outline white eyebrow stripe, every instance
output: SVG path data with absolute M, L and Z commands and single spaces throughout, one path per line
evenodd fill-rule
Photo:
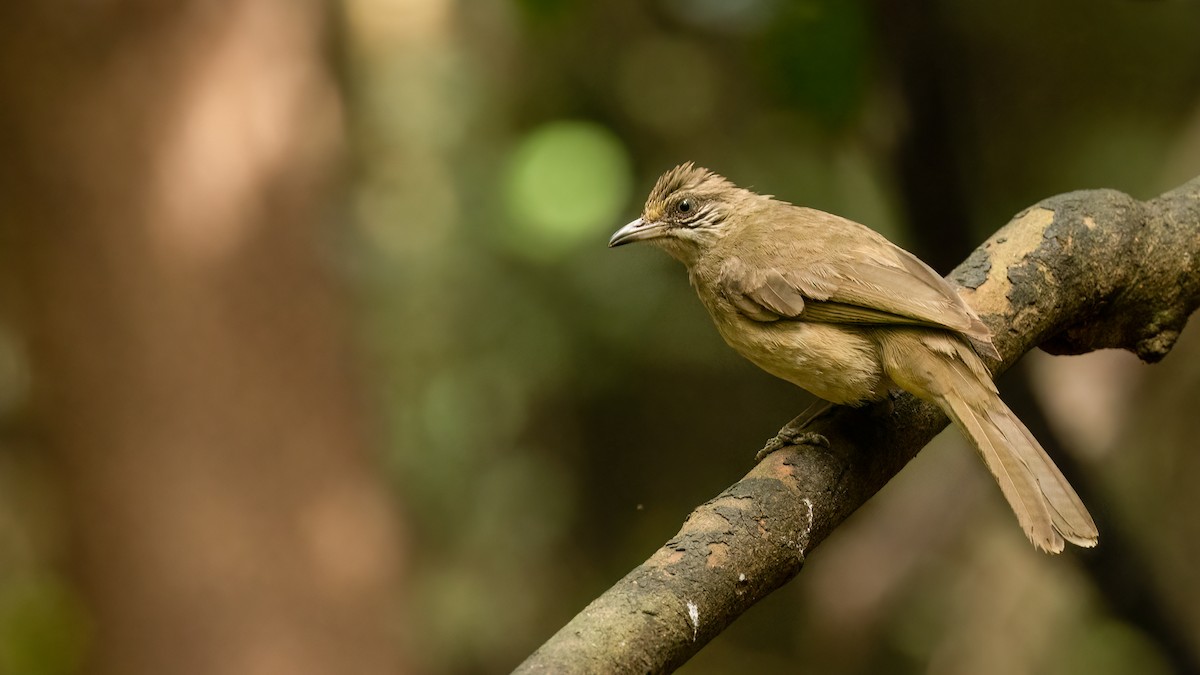
M 714 225 L 719 218 L 719 213 L 713 203 L 707 203 L 697 211 L 696 215 L 691 221 L 693 227 L 703 225 L 709 226 Z

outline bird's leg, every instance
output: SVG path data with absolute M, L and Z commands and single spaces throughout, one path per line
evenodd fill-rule
M 833 408 L 833 404 L 823 401 L 817 401 L 811 405 L 803 412 L 785 425 L 755 456 L 755 462 L 760 461 L 770 454 L 787 446 L 806 445 L 815 445 L 829 448 L 829 440 L 822 435 L 804 429 L 814 420 L 825 415 Z

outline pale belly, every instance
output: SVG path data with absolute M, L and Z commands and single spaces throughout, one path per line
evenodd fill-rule
M 770 323 L 754 322 L 739 316 L 733 322 L 717 321 L 718 330 L 729 345 L 744 357 L 769 373 L 794 384 L 825 400 L 840 404 L 857 404 L 880 399 L 886 391 L 888 382 L 883 373 L 878 348 L 875 342 L 858 328 L 848 328 L 836 324 L 781 321 Z

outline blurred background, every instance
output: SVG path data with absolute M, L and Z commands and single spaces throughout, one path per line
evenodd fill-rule
M 577 0 L 241 0 L 107 3 L 8 3 L 0 12 L 0 601 L 0 674 L 143 673 L 506 672 L 673 534 L 690 510 L 745 474 L 760 445 L 811 399 L 738 358 L 720 340 L 677 263 L 648 247 L 607 250 L 608 235 L 637 214 L 657 174 L 690 159 L 757 191 L 841 214 L 876 228 L 945 273 L 1018 210 L 1058 192 L 1105 186 L 1147 200 L 1200 174 L 1200 1 L 1165 1 Z M 1200 454 L 1200 336 L 1193 324 L 1163 364 L 1149 367 L 1123 351 L 1060 359 L 1034 352 L 1000 380 L 1002 392 L 1076 485 L 1101 526 L 1100 548 L 1047 557 L 1029 547 L 985 469 L 954 430 L 942 435 L 811 557 L 801 576 L 750 611 L 683 668 L 683 673 L 1200 673 Z

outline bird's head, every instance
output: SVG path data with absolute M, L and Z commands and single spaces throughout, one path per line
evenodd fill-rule
M 689 265 L 730 232 L 738 214 L 745 208 L 746 202 L 761 198 L 752 192 L 738 187 L 723 177 L 689 162 L 672 169 L 661 176 L 648 197 L 640 217 L 621 228 L 610 239 L 609 246 L 613 247 L 637 241 L 648 241 Z

